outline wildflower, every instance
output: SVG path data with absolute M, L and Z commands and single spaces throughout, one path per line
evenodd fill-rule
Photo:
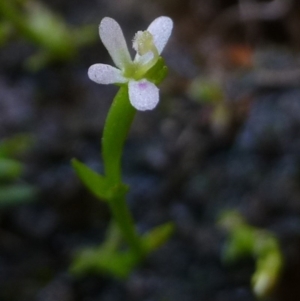
M 159 58 L 171 34 L 173 26 L 172 20 L 168 17 L 163 16 L 154 20 L 147 29 L 146 31 L 138 31 L 135 35 L 133 41 L 133 49 L 137 52 L 133 61 L 130 55 L 122 30 L 117 22 L 113 18 L 105 17 L 101 22 L 99 28 L 100 38 L 108 51 L 117 68 L 104 64 L 95 64 L 90 67 L 88 71 L 89 78 L 99 84 L 128 84 L 129 99 L 132 106 L 141 111 L 150 110 L 154 109 L 159 101 L 159 90 L 154 83 L 145 78 L 147 71 L 155 65 Z

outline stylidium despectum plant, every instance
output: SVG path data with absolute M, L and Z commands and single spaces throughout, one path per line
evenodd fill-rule
M 102 156 L 104 167 L 104 175 L 100 175 L 76 159 L 72 162 L 76 173 L 88 189 L 100 199 L 106 201 L 111 210 L 112 218 L 105 241 L 100 247 L 86 248 L 78 252 L 71 267 L 71 272 L 82 273 L 90 271 L 96 271 L 106 272 L 117 277 L 126 277 L 134 267 L 152 251 L 156 249 L 166 241 L 173 232 L 173 223 L 167 223 L 159 226 L 144 234 L 139 234 L 136 230 L 132 217 L 125 198 L 129 188 L 122 180 L 121 160 L 124 143 L 137 110 L 142 111 L 151 110 L 155 108 L 159 101 L 159 90 L 156 86 L 166 77 L 167 69 L 163 59 L 160 55 L 167 43 L 173 28 L 173 21 L 168 17 L 163 16 L 154 20 L 145 31 L 138 31 L 132 41 L 133 48 L 136 52 L 134 59 L 131 58 L 122 30 L 119 25 L 113 18 L 105 17 L 101 22 L 99 28 L 100 38 L 110 55 L 116 67 L 105 64 L 96 64 L 91 66 L 88 71 L 89 78 L 99 84 L 117 84 L 120 88 L 113 101 L 104 126 L 102 141 Z

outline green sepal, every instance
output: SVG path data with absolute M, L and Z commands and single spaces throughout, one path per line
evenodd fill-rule
M 77 175 L 80 179 L 85 185 L 94 195 L 102 200 L 109 201 L 114 197 L 126 194 L 128 190 L 128 186 L 124 184 L 120 184 L 112 186 L 105 176 L 100 175 L 90 168 L 76 159 L 72 159 L 72 165 Z
M 157 249 L 165 243 L 170 237 L 174 232 L 175 226 L 174 228 L 174 223 L 170 222 L 163 224 L 156 227 L 149 232 L 143 235 L 142 239 L 141 237 L 143 247 L 146 253 L 148 254 Z
M 147 72 L 144 76 L 145 78 L 156 85 L 160 84 L 165 78 L 167 76 L 168 70 L 168 69 L 163 58 L 161 57 L 159 57 L 159 58 L 155 65 L 149 70 Z

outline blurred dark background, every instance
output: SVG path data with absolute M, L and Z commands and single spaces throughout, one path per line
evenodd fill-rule
M 251 289 L 251 277 L 255 268 L 255 260 L 249 256 L 228 266 L 221 259 L 227 234 L 215 224 L 223 210 L 236 209 L 253 225 L 272 232 L 278 239 L 284 256 L 285 264 L 279 281 L 267 300 L 286 301 L 299 300 L 300 259 L 300 2 L 295 0 L 260 1 L 256 0 L 94 0 L 86 1 L 70 0 L 36 1 L 66 26 L 65 33 L 90 25 L 87 33 L 80 33 L 78 40 L 89 40 L 78 44 L 71 57 L 58 51 L 47 57 L 47 42 L 34 39 L 22 26 L 35 6 L 32 1 L 0 0 L 4 3 L 15 3 L 19 13 L 17 21 L 0 4 L 0 137 L 2 145 L 10 143 L 3 155 L 21 163 L 22 171 L 15 179 L 0 179 L 0 301 L 7 301 L 161 301 L 244 301 L 257 300 Z M 110 217 L 107 206 L 92 196 L 76 178 L 69 161 L 75 157 L 101 172 L 100 140 L 105 118 L 118 87 L 97 85 L 87 78 L 87 68 L 94 63 L 113 64 L 98 36 L 98 25 L 103 17 L 109 16 L 119 21 L 129 45 L 136 31 L 146 29 L 151 20 L 166 14 L 174 20 L 174 32 L 163 54 L 169 69 L 169 75 L 160 88 L 160 104 L 154 111 L 137 114 L 124 151 L 124 181 L 132 187 L 127 199 L 140 233 L 167 221 L 174 221 L 177 231 L 164 246 L 153 254 L 123 282 L 100 274 L 74 276 L 68 272 L 75 251 L 81 247 L 102 244 Z M 43 26 L 47 15 L 37 14 L 43 18 L 33 26 L 37 31 L 41 25 L 45 40 L 57 38 L 62 27 Z M 14 191 L 22 184 L 34 188 L 29 194 L 7 195 L 8 185 Z M 16 151 L 26 136 L 26 150 Z

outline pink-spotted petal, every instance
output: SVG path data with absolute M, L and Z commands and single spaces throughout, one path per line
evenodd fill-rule
M 153 35 L 154 39 L 154 43 L 157 49 L 159 54 L 163 51 L 164 48 L 167 43 L 172 32 L 173 26 L 173 22 L 171 18 L 163 16 L 156 18 L 149 26 L 147 30 Z
M 99 84 L 106 84 L 123 83 L 127 82 L 126 78 L 124 78 L 120 70 L 116 68 L 109 65 L 103 64 L 93 64 L 88 70 L 88 75 L 91 80 Z
M 99 33 L 101 40 L 108 51 L 116 66 L 122 70 L 125 70 L 126 66 L 130 65 L 132 61 L 130 56 L 126 42 L 121 28 L 117 22 L 113 19 L 105 16 L 102 20 L 99 26 Z
M 159 89 L 152 83 L 144 79 L 143 80 L 137 81 L 130 81 L 129 84 L 129 99 L 133 107 L 135 107 L 137 110 L 142 111 L 151 110 L 155 108 L 159 101 Z

